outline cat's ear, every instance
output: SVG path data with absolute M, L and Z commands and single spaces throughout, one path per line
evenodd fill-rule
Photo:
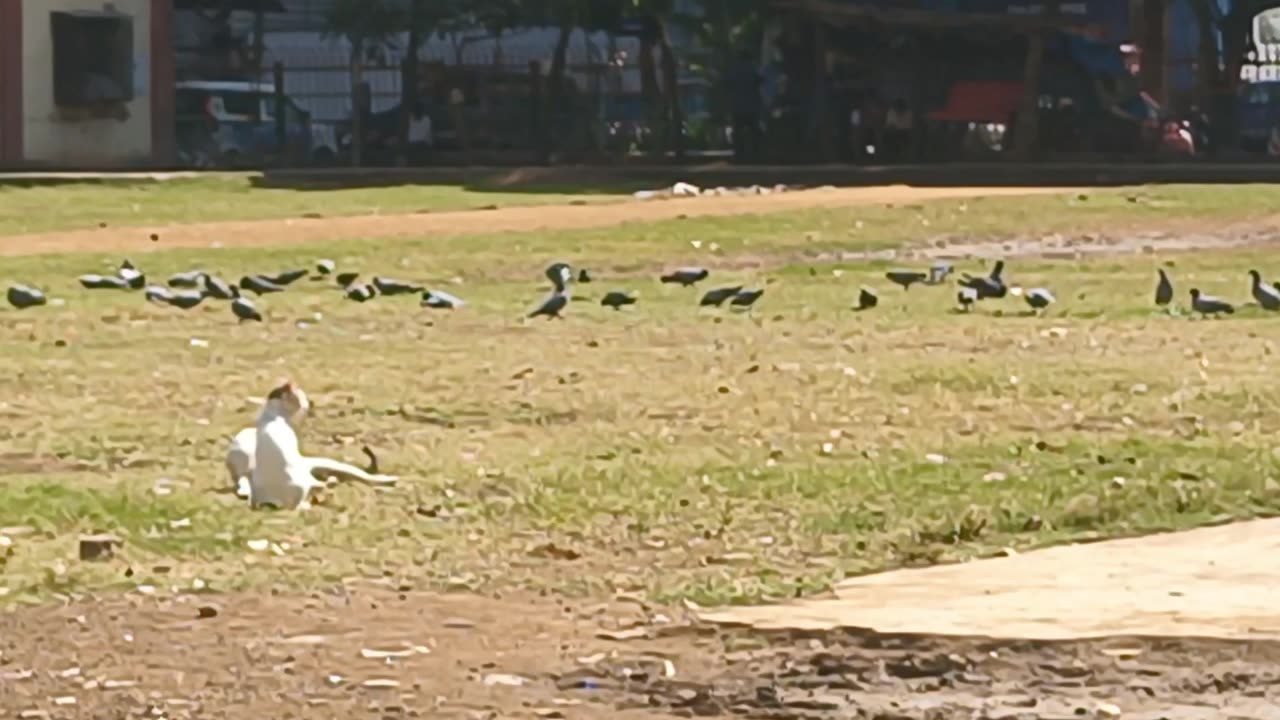
M 291 379 L 286 379 L 282 384 L 274 388 L 268 396 L 268 400 L 273 400 L 282 398 L 284 395 L 293 393 L 295 387 Z

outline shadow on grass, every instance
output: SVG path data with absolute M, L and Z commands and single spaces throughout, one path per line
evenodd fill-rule
M 448 185 L 474 192 L 603 194 L 667 188 L 676 182 L 688 182 L 703 187 L 730 187 L 787 185 L 792 187 L 839 186 L 850 187 L 901 184 L 923 187 L 982 187 L 1019 186 L 1032 187 L 1121 186 L 1153 183 L 1172 184 L 1200 183 L 1219 184 L 1280 182 L 1280 167 L 1249 163 L 1227 164 L 1130 164 L 1096 163 L 1013 164 L 1005 163 L 878 166 L 836 165 L 754 166 L 722 162 L 702 165 L 638 165 L 614 166 L 369 168 L 343 168 L 266 170 L 252 181 L 256 187 L 301 190 L 325 190 L 412 185 Z

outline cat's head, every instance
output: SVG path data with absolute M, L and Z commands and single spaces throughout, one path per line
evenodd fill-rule
M 268 394 L 267 401 L 268 405 L 273 405 L 277 412 L 288 418 L 295 420 L 300 419 L 310 408 L 310 403 L 304 391 L 291 380 L 286 380 L 284 383 L 274 389 Z

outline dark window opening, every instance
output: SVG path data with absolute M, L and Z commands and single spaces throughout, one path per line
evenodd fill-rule
M 82 106 L 127 102 L 133 99 L 133 21 L 131 16 L 113 12 L 72 11 L 50 13 L 53 44 L 53 79 L 55 104 L 61 106 Z

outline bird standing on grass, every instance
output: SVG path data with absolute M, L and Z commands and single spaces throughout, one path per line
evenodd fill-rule
M 710 275 L 707 269 L 699 267 L 683 267 L 675 270 L 667 274 L 660 276 L 660 281 L 665 284 L 675 283 L 686 287 L 691 286 L 705 279 Z
M 540 306 L 528 314 L 528 318 L 543 316 L 549 320 L 554 319 L 563 319 L 561 313 L 569 303 L 571 296 L 568 286 L 572 279 L 572 272 L 570 266 L 565 263 L 556 263 L 549 267 L 546 272 L 547 277 L 552 280 L 554 288 L 552 292 Z
M 336 275 L 335 280 L 339 286 L 344 288 L 354 283 L 359 276 L 359 272 L 344 272 Z
M 126 282 L 127 286 L 131 289 L 140 289 L 144 287 L 146 283 L 145 275 L 134 266 L 130 260 L 125 259 L 121 265 L 117 272 L 118 276 Z
M 928 278 L 926 273 L 914 271 L 906 271 L 898 270 L 886 272 L 885 277 L 892 282 L 903 287 L 904 290 L 908 290 L 912 284 L 919 283 L 924 283 Z
M 763 288 L 758 289 L 742 290 L 735 294 L 730 301 L 730 306 L 732 307 L 749 309 L 757 302 L 764 292 Z
M 965 312 L 970 312 L 975 304 L 979 299 L 979 293 L 975 289 L 968 287 L 962 287 L 957 294 L 957 301 L 961 309 Z
M 263 322 L 263 317 L 252 303 L 246 298 L 237 298 L 232 302 L 231 306 L 233 313 L 242 323 L 246 321 L 252 321 Z
M 277 292 L 283 292 L 285 288 L 278 284 L 260 275 L 243 276 L 238 284 L 241 289 L 250 291 L 260 295 Z
M 949 263 L 941 262 L 936 263 L 931 267 L 929 277 L 925 284 L 934 285 L 938 285 L 943 283 L 952 271 L 952 267 Z
M 347 299 L 362 303 L 366 302 L 374 298 L 378 293 L 377 289 L 372 285 L 368 284 L 353 284 L 346 288 L 345 296 Z
M 318 275 L 323 276 L 332 274 L 336 268 L 336 263 L 330 259 L 322 259 L 316 262 L 316 271 Z
M 206 295 L 202 290 L 190 290 L 175 292 L 161 286 L 152 286 L 146 289 L 146 299 L 149 301 L 162 303 L 185 310 L 195 308 L 205 299 Z
M 973 289 L 978 293 L 979 299 L 993 298 L 998 299 L 1006 296 L 1008 289 L 1002 278 L 1002 274 L 1004 267 L 1004 260 L 997 260 L 989 277 L 973 277 L 966 274 L 960 282 L 961 286 Z
M 878 304 L 878 296 L 871 290 L 867 288 L 861 288 L 859 295 L 857 309 L 859 311 L 863 311 L 875 308 Z
M 8 287 L 7 294 L 7 300 L 11 306 L 20 310 L 45 305 L 47 302 L 45 295 L 37 289 L 24 285 L 19 284 Z
M 304 269 L 294 269 L 284 271 L 275 275 L 265 275 L 259 276 L 275 285 L 286 286 L 308 275 L 308 271 Z
M 1252 294 L 1254 298 L 1264 310 L 1273 311 L 1280 311 L 1280 291 L 1273 287 L 1267 285 L 1262 282 L 1260 273 L 1255 269 L 1249 271 L 1252 281 Z
M 436 309 L 455 309 L 461 307 L 465 304 L 462 300 L 446 292 L 435 290 L 428 290 L 423 293 L 422 298 L 420 302 L 420 306 Z
M 129 282 L 123 278 L 116 276 L 106 276 L 94 274 L 86 274 L 78 278 L 79 283 L 86 289 L 113 289 L 126 290 L 130 288 Z
M 1225 301 L 1215 297 L 1202 294 L 1199 289 L 1194 288 L 1189 291 L 1192 299 L 1192 310 L 1204 316 L 1219 314 L 1233 314 L 1235 310 L 1231 304 Z
M 1045 309 L 1056 300 L 1054 297 L 1047 289 L 1041 288 L 1034 288 L 1025 292 L 1025 300 L 1035 313 L 1039 313 Z
M 391 296 L 407 294 L 416 294 L 421 292 L 425 289 L 420 286 L 410 283 L 389 278 L 375 276 L 372 280 L 372 283 L 379 293 L 385 296 Z
M 240 297 L 240 293 L 238 288 L 229 284 L 220 278 L 216 276 L 208 274 L 204 274 L 202 278 L 202 290 L 210 297 L 221 300 L 233 300 Z
M 199 288 L 205 273 L 201 270 L 192 270 L 192 271 L 177 273 L 171 276 L 167 282 L 168 286 L 179 288 Z
M 1155 302 L 1158 306 L 1167 307 L 1172 301 L 1174 293 L 1174 288 L 1164 269 L 1157 268 L 1159 279 L 1155 293 Z
M 699 303 L 700 306 L 713 306 L 718 307 L 743 290 L 743 286 L 739 285 L 713 289 L 706 292 L 701 299 Z
M 634 294 L 621 291 L 609 291 L 602 299 L 600 304 L 605 307 L 609 307 L 618 312 L 623 306 L 636 304 L 638 298 Z

